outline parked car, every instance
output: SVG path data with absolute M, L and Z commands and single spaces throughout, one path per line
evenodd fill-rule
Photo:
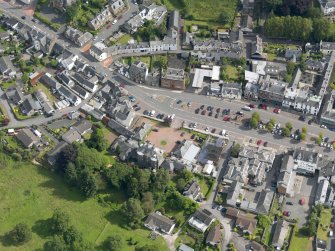
M 214 127 L 211 131 L 212 134 L 213 132 L 213 135 L 216 131 L 216 129 Z
M 223 121 L 230 121 L 230 117 L 226 115 L 225 117 L 224 115 Z
M 243 116 L 243 112 L 241 111 L 237 111 L 236 114 L 237 115 Z
M 215 118 L 218 118 L 219 116 L 218 112 L 216 115 L 215 113 Z
M 321 124 L 320 127 L 323 128 L 327 128 L 325 125 Z
M 209 127 L 206 127 L 205 131 L 208 132 L 209 131 Z
M 196 110 L 195 108 L 195 113 L 198 114 L 200 110 L 198 107 Z
M 219 113 L 221 109 L 219 107 L 218 109 L 217 107 L 216 112 Z
M 202 110 L 201 115 L 205 115 L 206 114 L 206 110 Z
M 182 100 L 179 100 L 175 103 L 180 104 L 182 103 Z
M 291 212 L 289 211 L 284 211 L 283 214 L 284 216 L 289 217 L 291 214 Z
M 293 202 L 286 202 L 286 205 L 293 205 Z
M 304 115 L 300 115 L 299 120 L 302 121 L 306 121 L 306 116 Z
M 204 109 L 205 105 L 201 105 L 200 108 L 201 110 Z
M 260 139 L 257 141 L 257 144 L 258 146 L 262 144 L 263 141 Z
M 299 201 L 300 206 L 301 205 L 304 205 L 305 203 L 305 199 L 303 198 L 302 197 Z
M 281 109 L 277 108 L 276 108 L 272 111 L 275 113 L 279 114 L 281 111 Z
M 188 102 L 187 105 L 189 108 L 191 106 L 191 102 Z
M 137 111 L 141 110 L 141 106 L 140 108 L 139 106 L 135 108 L 135 111 Z
M 209 112 L 208 116 L 212 116 L 214 114 L 211 112 Z
M 265 104 L 259 104 L 258 108 L 261 109 L 267 110 L 267 105 Z
M 251 108 L 255 108 L 255 106 L 256 105 L 252 104 L 247 105 Z
M 248 106 L 244 106 L 243 108 L 242 106 L 242 110 L 249 111 L 251 111 L 253 109 Z

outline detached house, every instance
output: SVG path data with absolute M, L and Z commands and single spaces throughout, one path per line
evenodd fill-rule
M 20 130 L 16 137 L 26 148 L 30 148 L 34 145 L 38 143 L 40 140 L 30 129 L 26 128 Z
M 252 218 L 250 218 L 244 215 L 239 215 L 235 223 L 236 227 L 240 228 L 244 233 L 253 234 L 256 228 L 257 222 L 257 220 Z
M 144 223 L 145 227 L 149 228 L 151 230 L 155 231 L 157 230 L 165 234 L 172 234 L 172 232 L 175 226 L 175 222 L 164 216 L 159 212 L 154 212 L 149 215 Z
M 197 181 L 195 180 L 191 180 L 185 187 L 183 193 L 184 196 L 186 196 L 191 199 L 196 201 L 201 195 L 200 187 Z
M 1 73 L 3 77 L 8 78 L 15 78 L 17 73 L 13 64 L 9 57 L 10 56 L 4 56 L 0 58 L 0 73 Z
M 216 225 L 210 229 L 206 238 L 206 244 L 208 244 L 215 247 L 215 246 L 219 246 L 222 240 L 222 235 L 220 227 L 220 225 Z
M 94 57 L 94 58 L 100 62 L 104 60 L 108 57 L 107 50 L 107 48 L 104 43 L 100 42 L 98 42 L 91 46 L 91 48 L 89 50 L 90 55 Z
M 215 217 L 213 216 L 211 212 L 205 209 L 200 209 L 194 213 L 190 218 L 188 221 L 189 225 L 199 231 L 203 233 L 207 230 L 210 225 L 215 221 Z

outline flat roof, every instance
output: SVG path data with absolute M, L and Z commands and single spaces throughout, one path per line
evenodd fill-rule
M 221 80 L 220 79 L 220 66 L 213 66 L 212 71 L 212 80 L 217 81 Z
M 193 89 L 194 88 L 202 88 L 204 77 L 211 77 L 212 75 L 212 70 L 208 69 L 201 69 L 197 68 L 196 70 L 195 68 L 195 72 L 192 84 Z

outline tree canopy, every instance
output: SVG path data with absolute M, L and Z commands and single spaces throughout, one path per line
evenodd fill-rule
M 14 245 L 21 245 L 31 240 L 32 235 L 31 230 L 27 225 L 23 223 L 18 223 L 7 235 L 7 236 Z

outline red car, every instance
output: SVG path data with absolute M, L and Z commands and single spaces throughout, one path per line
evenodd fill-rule
M 278 108 L 276 108 L 273 110 L 273 112 L 278 114 L 282 111 Z
M 224 116 L 223 121 L 230 121 L 230 117 L 228 116 Z
M 251 108 L 255 108 L 255 106 L 256 105 L 252 104 L 247 105 Z
M 301 205 L 304 205 L 305 203 L 305 199 L 303 198 L 302 197 L 299 201 L 300 206 Z
M 260 104 L 259 107 L 261 109 L 267 110 L 267 105 L 265 104 Z
M 258 146 L 262 144 L 262 140 L 261 139 L 257 141 L 257 144 Z
M 285 211 L 284 210 L 283 215 L 289 217 L 291 215 L 290 211 Z

